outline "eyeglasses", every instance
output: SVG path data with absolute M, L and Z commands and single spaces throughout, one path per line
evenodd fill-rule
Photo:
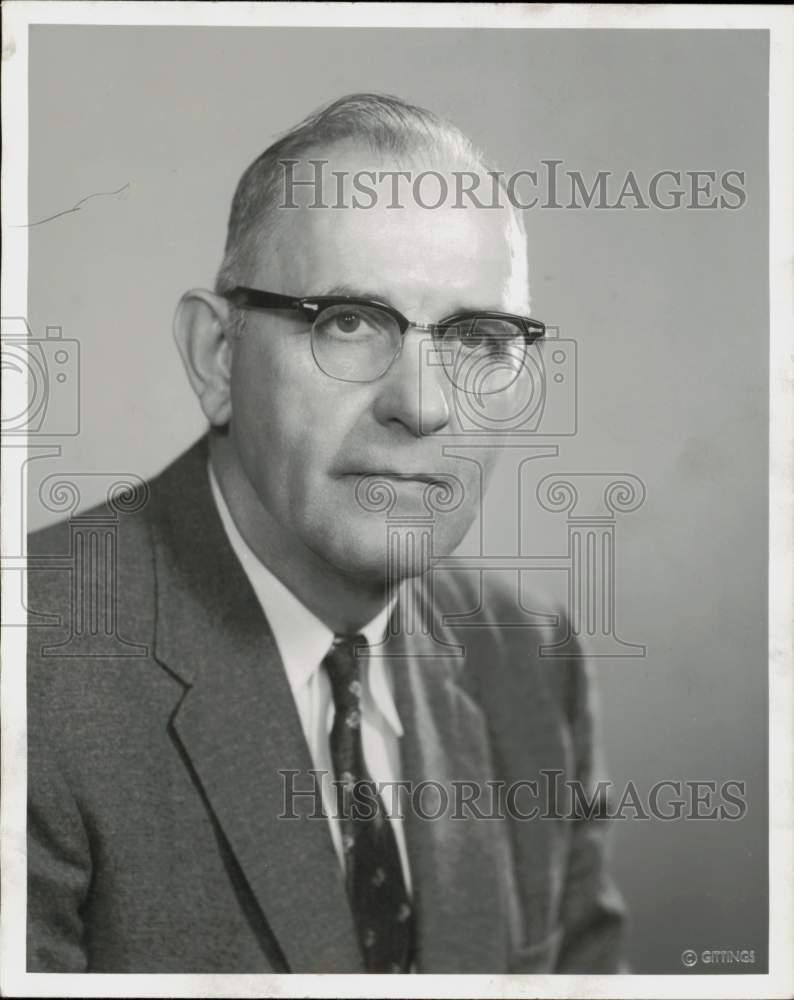
M 341 381 L 363 383 L 375 381 L 387 372 L 401 352 L 404 336 L 411 327 L 431 334 L 442 365 L 452 383 L 464 391 L 482 395 L 502 391 L 514 383 L 523 368 L 528 345 L 545 336 L 545 324 L 531 318 L 497 311 L 468 311 L 451 315 L 434 324 L 415 324 L 392 306 L 374 300 L 351 296 L 319 296 L 295 297 L 239 286 L 224 295 L 235 307 L 246 310 L 285 310 L 298 312 L 310 324 L 312 354 L 319 368 L 330 377 Z

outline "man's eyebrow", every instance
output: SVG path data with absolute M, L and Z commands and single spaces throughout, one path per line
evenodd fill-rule
M 390 306 L 396 308 L 388 296 L 374 290 L 353 286 L 346 283 L 334 285 L 322 292 L 323 295 L 334 296 L 343 296 L 373 300 Z
M 344 296 L 371 300 L 382 303 L 396 309 L 397 308 L 388 296 L 374 290 L 359 287 L 344 283 L 331 286 L 320 294 L 331 296 Z M 495 306 L 490 308 L 459 305 L 445 314 L 451 316 L 461 314 L 495 311 L 504 311 Z

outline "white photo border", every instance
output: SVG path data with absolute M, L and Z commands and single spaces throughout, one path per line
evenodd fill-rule
M 770 216 L 769 220 L 770 286 L 769 699 L 770 902 L 769 973 L 748 975 L 502 976 L 490 975 L 410 976 L 50 974 L 26 973 L 26 767 L 25 628 L 2 629 L 2 798 L 0 805 L 2 904 L 0 908 L 0 993 L 13 996 L 344 997 L 665 997 L 680 991 L 691 997 L 788 997 L 794 994 L 792 844 L 793 785 L 792 780 L 792 546 L 794 346 L 794 282 L 791 268 L 794 257 L 794 146 L 791 129 L 794 114 L 794 11 L 788 7 L 728 5 L 654 5 L 337 3 L 35 2 L 11 0 L 3 5 L 2 123 L 5 141 L 2 177 L 3 240 L 2 257 L 3 315 L 27 315 L 27 268 L 28 28 L 34 24 L 229 26 L 392 26 L 470 28 L 767 29 L 770 33 Z M 26 523 L 20 484 L 2 476 L 2 551 L 7 551 Z M 19 592 L 2 588 L 3 621 L 18 613 Z M 4 410 L 20 413 L 19 400 L 4 395 Z M 25 392 L 18 379 L 4 388 Z M 10 216 L 24 223 L 10 228 L 4 221 Z

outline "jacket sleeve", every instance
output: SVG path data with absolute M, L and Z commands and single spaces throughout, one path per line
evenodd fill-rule
M 574 819 L 561 904 L 562 939 L 555 971 L 559 973 L 625 973 L 630 971 L 623 953 L 626 913 L 622 899 L 607 870 L 606 843 L 610 820 L 594 818 L 584 810 L 580 818 Z M 576 773 L 575 780 L 580 783 L 590 802 L 598 782 L 606 780 L 598 737 L 598 710 L 590 663 L 582 659 L 573 659 L 568 662 L 568 711 L 570 720 Z
M 33 699 L 29 701 L 28 724 L 28 810 L 27 853 L 28 875 L 27 920 L 27 968 L 29 972 L 84 972 L 87 967 L 81 907 L 87 896 L 90 882 L 91 866 L 88 838 L 77 803 L 64 775 L 57 751 L 48 744 L 47 733 Z

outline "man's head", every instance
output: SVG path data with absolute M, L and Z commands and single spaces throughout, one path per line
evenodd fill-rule
M 476 462 L 443 455 L 442 446 L 457 427 L 456 389 L 426 330 L 405 329 L 390 367 L 368 381 L 345 380 L 317 354 L 317 327 L 304 312 L 279 308 L 237 309 L 224 297 L 239 285 L 295 297 L 342 295 L 370 298 L 392 307 L 414 324 L 431 325 L 453 315 L 485 310 L 528 315 L 528 296 L 524 234 L 513 208 L 454 207 L 454 198 L 431 210 L 413 199 L 409 182 L 396 207 L 389 187 L 370 207 L 352 207 L 350 180 L 356 173 L 434 170 L 450 179 L 456 170 L 486 178 L 488 166 L 458 129 L 428 112 L 392 98 L 354 94 L 313 115 L 264 152 L 244 173 L 233 200 L 225 254 L 214 292 L 193 291 L 184 296 L 177 314 L 176 335 L 188 373 L 220 445 L 245 480 L 242 517 L 249 535 L 277 532 L 280 551 L 309 555 L 352 577 L 382 578 L 386 570 L 386 523 L 384 511 L 374 512 L 362 476 L 382 478 L 393 501 L 391 516 L 426 514 L 427 487 L 435 480 L 452 485 L 456 497 L 434 516 L 434 552 L 444 555 L 456 547 L 476 516 L 494 458 L 493 448 L 480 450 Z M 334 185 L 317 200 L 315 189 L 303 188 L 299 207 L 285 208 L 285 160 L 294 178 L 311 176 L 310 160 L 327 160 L 326 176 Z M 481 397 L 489 408 L 504 406 L 511 391 Z M 339 319 L 351 331 L 367 319 L 359 312 Z
M 252 284 L 267 256 L 277 247 L 281 225 L 294 214 L 278 207 L 298 199 L 308 204 L 316 200 L 331 205 L 338 201 L 340 182 L 348 186 L 343 201 L 350 203 L 350 177 L 341 182 L 331 174 L 345 169 L 331 153 L 340 149 L 355 150 L 353 172 L 362 172 L 376 163 L 391 163 L 392 170 L 455 167 L 479 175 L 470 185 L 474 187 L 491 170 L 483 155 L 457 126 L 424 109 L 388 95 L 352 94 L 314 112 L 271 145 L 252 162 L 240 178 L 232 201 L 223 261 L 216 280 L 215 291 L 222 295 L 237 285 Z M 526 238 L 521 214 L 514 211 L 500 213 L 510 227 L 509 239 L 521 287 L 518 294 L 526 294 Z M 308 165 L 317 160 L 328 160 L 323 191 L 318 199 L 316 187 L 305 182 L 317 169 Z M 386 198 L 405 204 L 390 184 L 386 184 L 380 193 Z M 301 176 L 304 182 L 287 191 L 287 179 Z M 480 193 L 490 187 L 490 181 L 480 188 Z M 468 208 L 477 202 L 476 194 Z

